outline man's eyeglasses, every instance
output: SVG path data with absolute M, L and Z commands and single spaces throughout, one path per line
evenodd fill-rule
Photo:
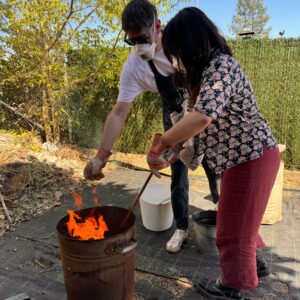
M 125 34 L 124 38 L 124 42 L 131 46 L 135 46 L 137 44 L 147 44 L 149 43 L 149 33 L 152 29 L 154 25 L 154 23 L 149 27 L 148 34 L 148 35 L 143 35 L 131 38 L 128 38 L 127 34 Z
M 124 41 L 126 43 L 130 46 L 135 46 L 137 44 L 148 44 L 149 42 L 149 36 L 144 35 L 132 38 L 129 38 L 128 39 L 127 34 L 125 34 Z

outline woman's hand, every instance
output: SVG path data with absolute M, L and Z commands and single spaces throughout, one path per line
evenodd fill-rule
M 158 171 L 162 169 L 167 168 L 170 164 L 174 163 L 178 159 L 175 153 L 172 148 L 168 147 L 167 146 L 164 142 L 161 134 L 155 134 L 152 143 L 151 147 L 147 155 L 147 162 L 149 166 L 149 167 L 154 174 L 156 176 L 160 178 L 161 177 Z

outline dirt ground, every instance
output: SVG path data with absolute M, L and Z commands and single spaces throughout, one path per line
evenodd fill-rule
M 41 141 L 30 133 L 16 134 L 4 131 L 0 131 L 0 201 L 0 238 L 8 228 L 32 217 L 43 214 L 51 208 L 60 205 L 60 197 L 64 194 L 76 190 L 80 190 L 91 184 L 83 178 L 82 171 L 86 162 L 95 152 L 92 150 L 80 149 L 74 146 L 64 145 L 60 145 L 56 148 L 41 143 Z M 130 168 L 148 168 L 145 155 L 133 154 L 116 153 L 111 156 L 110 161 L 107 165 L 106 170 L 112 170 L 121 165 Z M 300 188 L 300 171 L 290 171 L 286 170 L 284 173 L 284 188 Z M 204 169 L 200 168 L 194 172 L 190 172 L 191 176 L 205 177 Z M 170 168 L 163 170 L 163 173 L 170 174 Z M 4 210 L 4 205 L 7 210 Z M 8 219 L 10 216 L 11 222 Z

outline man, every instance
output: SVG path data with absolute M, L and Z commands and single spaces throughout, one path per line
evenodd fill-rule
M 124 41 L 131 46 L 134 46 L 134 50 L 129 56 L 123 68 L 120 80 L 120 84 L 118 100 L 107 118 L 105 125 L 100 147 L 97 153 L 87 164 L 84 171 L 85 178 L 91 180 L 98 180 L 104 177 L 102 169 L 107 162 L 114 144 L 120 133 L 131 108 L 134 100 L 138 95 L 145 91 L 159 92 L 163 102 L 163 122 L 165 131 L 169 129 L 172 125 L 170 114 L 175 111 L 179 113 L 182 109 L 183 95 L 175 89 L 170 77 L 175 71 L 175 70 L 164 54 L 161 43 L 162 31 L 161 23 L 157 16 L 156 7 L 147 0 L 132 0 L 125 8 L 122 14 L 122 27 L 126 34 Z M 166 243 L 166 251 L 173 253 L 180 251 L 182 244 L 188 239 L 188 191 L 189 187 L 188 178 L 188 169 L 179 159 L 171 165 L 172 174 L 171 179 L 171 195 L 173 211 L 177 228 L 171 239 Z M 218 196 L 216 185 L 216 176 L 203 164 L 209 179 L 213 200 L 216 201 Z

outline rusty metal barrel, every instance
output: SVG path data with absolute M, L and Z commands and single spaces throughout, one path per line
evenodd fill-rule
M 90 208 L 75 212 L 81 217 L 85 217 L 91 214 L 91 210 L 95 210 L 102 215 L 108 226 L 109 230 L 105 235 L 105 239 L 95 240 L 79 240 L 69 236 L 65 225 L 69 218 L 67 215 L 59 221 L 57 225 L 57 232 L 64 275 L 65 284 L 68 300 L 81 300 L 85 299 L 92 300 L 134 300 L 134 294 L 135 249 L 136 245 L 135 217 L 132 213 L 124 225 L 121 230 L 119 225 L 129 211 L 123 208 L 104 206 L 102 207 Z

